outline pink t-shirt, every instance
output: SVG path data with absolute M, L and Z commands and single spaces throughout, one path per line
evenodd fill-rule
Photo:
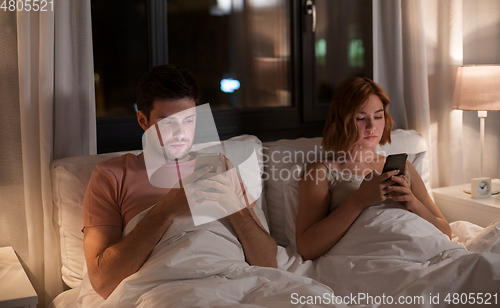
M 152 185 L 149 180 L 143 155 L 126 154 L 100 163 L 95 168 L 87 188 L 83 202 L 83 228 L 97 226 L 116 226 L 124 228 L 133 217 L 157 203 L 169 192 L 171 188 L 159 188 Z M 238 178 L 231 177 L 235 191 L 243 204 L 247 204 L 245 198 L 245 187 L 242 181 Z M 179 163 L 179 168 L 182 175 L 193 173 L 195 160 Z M 172 184 L 178 181 L 176 164 L 166 166 L 169 174 L 173 174 Z M 224 170 L 221 160 L 217 171 Z

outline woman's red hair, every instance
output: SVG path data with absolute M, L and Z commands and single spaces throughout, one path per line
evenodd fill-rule
M 383 104 L 384 111 L 385 125 L 383 134 L 379 143 L 381 145 L 391 142 L 390 135 L 393 124 L 392 118 L 387 111 L 387 107 L 390 103 L 390 100 L 385 92 L 374 82 L 368 78 L 354 77 L 346 80 L 339 86 L 335 92 L 329 111 L 323 132 L 322 146 L 326 151 L 343 152 L 347 152 L 351 151 L 359 140 L 360 136 L 356 123 L 356 119 L 361 108 L 367 101 L 371 95 L 377 95 Z

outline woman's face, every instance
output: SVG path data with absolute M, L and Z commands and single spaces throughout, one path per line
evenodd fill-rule
M 374 149 L 379 143 L 383 134 L 385 125 L 384 110 L 383 104 L 377 95 L 371 95 L 361 108 L 356 118 L 356 122 L 360 136 L 357 146 L 363 149 Z

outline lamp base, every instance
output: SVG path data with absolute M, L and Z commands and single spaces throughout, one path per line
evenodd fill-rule
M 464 188 L 463 191 L 464 193 L 471 194 L 471 189 L 469 188 Z M 496 189 L 498 190 L 493 190 L 491 194 L 492 195 L 496 195 L 500 194 L 500 190 Z
M 500 194 L 500 179 L 492 179 L 491 182 L 491 195 L 496 195 Z M 462 189 L 462 190 L 464 193 L 471 194 L 471 187 L 469 186 L 467 186 Z M 491 178 L 487 178 L 485 179 L 489 179 Z M 471 183 L 472 185 L 472 180 Z

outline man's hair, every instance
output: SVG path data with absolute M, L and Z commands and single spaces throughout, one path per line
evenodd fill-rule
M 196 81 L 189 71 L 178 66 L 169 64 L 156 66 L 142 76 L 138 84 L 136 93 L 137 99 L 137 109 L 144 113 L 149 121 L 150 113 L 154 106 L 154 100 L 174 100 L 186 98 L 190 98 L 194 100 L 196 105 L 198 105 L 198 89 Z
M 383 104 L 385 123 L 385 127 L 379 145 L 391 142 L 390 135 L 393 125 L 393 121 L 387 110 L 390 100 L 385 92 L 374 82 L 368 78 L 357 77 L 353 77 L 346 80 L 339 86 L 335 92 L 331 103 L 323 132 L 323 136 L 322 145 L 325 150 L 339 152 L 341 151 L 348 152 L 352 150 L 359 140 L 360 136 L 358 128 L 356 123 L 356 119 L 361 108 L 367 101 L 371 95 L 377 95 Z

